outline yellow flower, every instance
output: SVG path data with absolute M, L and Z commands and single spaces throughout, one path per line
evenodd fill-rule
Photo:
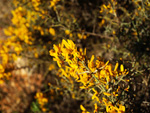
M 83 106 L 84 105 L 80 105 L 80 109 L 83 111 L 87 111 L 86 110 Z
M 114 70 L 115 71 L 117 71 L 119 64 L 120 63 L 116 63 Z
M 105 21 L 103 18 L 99 24 L 100 28 L 101 27 L 104 25 Z
M 50 3 L 50 7 L 55 9 L 53 10 L 56 10 L 56 4 L 61 0 L 51 0 Z
M 104 3 L 103 6 L 106 10 L 107 8 L 107 7 Z
M 115 96 L 117 96 L 119 95 L 115 93 L 117 92 L 113 92 L 114 97 Z
M 115 36 L 116 32 L 115 31 L 112 32 Z
M 14 50 L 17 54 L 18 56 L 19 54 L 22 50 L 22 47 L 20 46 L 15 46 Z
M 97 103 L 95 103 L 94 106 L 95 106 L 94 113 L 96 113 L 98 108 Z
M 125 106 L 119 105 L 119 108 L 118 113 L 124 113 L 125 111 Z
M 49 28 L 49 33 L 54 36 L 55 36 L 55 30 L 53 28 Z
M 46 110 L 47 109 L 43 106 L 47 103 L 48 103 L 48 99 L 43 96 L 43 93 L 40 92 L 36 93 L 35 99 L 36 98 L 37 99 L 41 109 L 43 109 L 41 110 L 45 112 Z
M 110 65 L 106 66 L 108 67 L 108 70 L 111 76 L 113 75 L 112 70 L 112 66 Z
M 132 35 L 137 36 L 138 34 L 136 31 L 132 33 Z
M 120 67 L 120 71 L 123 72 L 124 71 L 124 67 L 121 63 Z
M 0 63 L 0 73 L 3 73 L 4 72 L 4 68 Z
M 76 49 L 76 47 L 72 40 L 67 40 L 66 42 L 63 38 L 62 42 L 63 43 L 61 44 L 66 46 L 66 48 L 74 50 L 72 49 Z M 67 41 L 68 41 L 68 42 L 67 43 Z
M 54 61 L 57 61 L 58 66 L 61 67 L 62 67 L 62 65 L 63 61 L 58 58 L 53 58 Z
M 68 35 L 70 34 L 70 30 L 65 30 L 65 34 Z
M 34 54 L 35 58 L 38 58 L 38 53 L 36 51 Z
M 102 93 L 107 96 L 111 96 L 111 94 L 106 92 Z
M 91 89 L 95 92 L 94 93 L 92 97 L 92 100 L 94 100 L 94 99 L 98 102 L 100 103 L 100 101 L 97 95 L 98 95 L 98 92 L 93 88 Z
M 77 32 L 77 36 L 80 38 L 78 39 L 82 39 L 82 34 L 78 33 Z
M 55 68 L 54 64 L 50 64 L 49 68 L 50 72 L 51 70 L 55 69 Z
M 73 34 L 71 33 L 70 32 L 69 37 L 73 37 Z
M 94 55 L 92 55 L 91 59 L 88 64 L 88 68 L 93 72 L 97 69 L 94 67 L 94 61 L 93 63 L 94 59 Z
M 0 80 L 0 85 L 4 83 L 4 80 Z
M 87 111 L 86 110 L 83 106 L 84 105 L 80 105 L 80 109 L 82 110 L 82 113 L 91 113 Z
M 10 36 L 12 36 L 13 32 L 13 28 L 10 26 L 6 29 L 4 29 L 4 31 L 5 35 Z

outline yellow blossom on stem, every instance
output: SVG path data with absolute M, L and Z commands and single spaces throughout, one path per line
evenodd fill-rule
M 53 28 L 49 28 L 49 33 L 54 36 L 55 36 L 55 30 Z
M 48 103 L 48 99 L 43 96 L 43 93 L 39 92 L 37 93 L 36 94 L 35 98 L 37 99 L 41 109 L 42 109 L 43 112 L 47 111 L 45 110 L 47 109 L 43 106 Z
M 83 106 L 84 105 L 80 105 L 80 109 L 82 110 L 82 113 L 91 113 L 87 111 Z

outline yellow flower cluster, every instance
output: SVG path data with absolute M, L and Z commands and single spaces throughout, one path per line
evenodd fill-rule
M 108 0 L 108 1 L 102 4 L 100 8 L 101 8 L 99 12 L 100 12 L 101 16 L 100 17 L 102 20 L 99 25 L 100 25 L 100 27 L 105 23 L 105 19 L 106 20 L 112 24 L 115 24 L 113 25 L 117 24 L 118 20 L 121 20 L 119 21 L 126 22 L 124 21 L 126 20 L 121 17 L 125 17 L 129 19 L 137 19 L 139 21 L 145 21 L 146 18 L 147 20 L 147 16 L 146 16 L 150 10 L 149 5 L 150 7 L 149 3 L 150 4 L 147 0 L 143 1 L 136 0 L 132 0 L 132 4 L 135 8 L 134 11 L 128 11 L 128 9 L 124 8 L 128 6 L 123 7 L 114 0 Z M 117 15 L 117 10 L 121 10 L 124 14 L 124 16 L 119 14 L 119 12 Z
M 71 30 L 66 29 L 68 30 L 65 30 L 65 34 L 69 36 L 70 37 L 74 36 L 73 35 L 70 31 Z
M 49 28 L 49 33 L 53 36 L 55 36 L 55 30 L 53 28 Z
M 150 10 L 150 9 L 149 5 L 150 7 L 149 3 L 150 5 L 149 1 L 146 0 L 144 1 L 132 0 L 133 3 L 136 8 L 135 9 L 135 10 L 132 15 L 133 15 L 132 18 L 133 19 L 134 19 L 138 17 L 138 20 L 142 19 L 142 21 L 146 21 L 144 20 L 148 18 L 147 17 L 146 15 L 150 13 L 148 13 Z
M 34 28 L 35 30 L 40 27 L 35 27 L 34 25 L 39 15 L 41 18 L 45 18 L 44 16 L 47 12 L 41 9 L 40 12 L 34 11 L 34 10 L 30 11 L 32 10 L 27 10 L 26 8 L 22 7 L 17 7 L 16 9 L 12 11 L 13 19 L 12 17 L 12 22 L 15 27 L 11 26 L 4 30 L 5 34 L 12 37 L 13 39 L 17 39 L 18 38 L 22 41 L 23 41 L 28 44 L 32 44 L 33 38 L 32 39 L 32 34 L 29 30 L 30 27 L 34 27 L 32 29 Z M 31 2 L 36 3 L 40 0 L 35 0 L 37 1 L 33 1 Z M 37 6 L 32 6 L 36 9 L 35 10 L 37 10 Z M 41 32 L 42 32 L 42 29 L 37 29 Z M 32 5 L 36 5 L 34 4 L 30 4 L 30 8 Z
M 106 107 L 106 111 L 109 113 L 124 113 L 125 111 L 125 106 L 121 105 L 118 105 L 118 107 L 113 105 L 112 103 L 105 98 L 102 99 L 102 100 Z
M 37 59 L 38 55 L 36 52 L 34 52 L 34 49 L 30 49 L 30 47 L 26 48 L 26 46 L 24 49 L 24 45 L 31 45 L 35 42 L 34 38 L 32 38 L 33 35 L 31 31 L 37 30 L 40 31 L 41 35 L 44 35 L 45 32 L 44 31 L 39 25 L 36 25 L 36 21 L 40 18 L 45 18 L 45 16 L 43 16 L 47 14 L 47 11 L 46 11 L 41 8 L 39 8 L 41 4 L 40 0 L 32 0 L 32 2 L 30 3 L 26 2 L 29 0 L 24 0 L 20 2 L 26 3 L 27 7 L 20 6 L 20 5 L 19 1 L 13 0 L 15 1 L 13 1 L 16 7 L 16 9 L 12 10 L 12 18 L 11 20 L 13 25 L 8 27 L 7 29 L 4 29 L 4 33 L 8 36 L 10 37 L 5 40 L 0 40 L 0 79 L 0 83 L 2 83 L 5 81 L 2 79 L 9 78 L 7 77 L 11 75 L 10 72 L 9 74 L 10 70 L 6 69 L 11 61 L 12 64 L 16 59 L 17 59 L 21 52 L 26 50 L 29 49 L 35 53 L 34 54 L 34 55 Z M 28 7 L 31 7 L 29 8 L 31 9 L 27 8 Z M 34 10 L 30 10 L 33 9 L 34 7 Z
M 86 35 L 78 33 L 77 35 L 79 38 L 80 39 L 86 39 L 88 37 Z
M 100 7 L 100 12 L 99 10 L 101 22 L 99 23 L 99 27 L 102 27 L 108 23 L 112 24 L 113 25 L 117 25 L 116 21 L 117 22 L 118 21 L 117 12 L 118 5 L 116 4 L 118 4 L 117 1 L 113 0 L 109 0 L 109 1 L 103 3 Z M 110 32 L 113 32 L 110 34 L 114 35 L 115 33 L 115 31 L 114 30 L 110 30 Z
M 16 26 L 14 27 L 11 26 L 4 30 L 5 34 L 12 37 L 14 40 L 18 38 L 26 43 L 31 44 L 30 38 L 31 40 L 31 34 L 28 29 L 29 25 L 30 25 L 29 20 L 24 17 L 26 14 L 29 15 L 27 14 L 32 15 L 28 13 L 30 12 L 27 13 L 26 9 L 22 8 L 23 7 L 19 7 L 14 10 L 12 12 L 13 16 L 12 21 L 12 23 Z
M 32 0 L 32 2 L 27 4 L 27 7 L 19 6 L 19 2 L 14 0 L 14 4 L 18 4 L 18 6 L 16 6 L 16 9 L 12 10 L 12 15 L 13 17 L 11 21 L 12 21 L 13 26 L 11 26 L 4 30 L 5 34 L 9 36 L 15 40 L 19 39 L 20 40 L 26 43 L 31 45 L 34 40 L 32 37 L 32 35 L 31 30 L 28 30 L 32 28 L 33 29 L 38 30 L 42 33 L 44 34 L 43 30 L 40 28 L 41 29 L 36 29 L 35 25 L 37 20 L 38 20 L 40 16 L 43 20 L 44 19 L 46 14 L 47 14 L 47 11 L 42 9 L 43 8 L 40 8 L 41 3 L 40 0 Z M 30 2 L 27 0 L 25 1 L 21 1 L 24 3 Z M 39 28 L 38 26 L 37 28 Z M 27 8 L 28 7 L 30 8 Z
M 56 4 L 61 0 L 50 0 L 50 6 L 52 9 L 53 7 L 55 11 L 56 9 Z
M 42 109 L 43 113 L 44 111 L 45 113 L 46 109 L 44 106 L 48 103 L 48 99 L 43 96 L 43 93 L 39 92 L 37 93 L 36 94 L 35 98 L 37 99 L 41 109 Z
M 62 43 L 58 45 L 53 45 L 53 48 L 55 49 L 50 50 L 50 55 L 54 57 L 53 60 L 56 61 L 57 61 L 57 63 L 60 68 L 62 74 L 61 75 L 61 76 L 65 76 L 70 82 L 72 77 L 78 82 L 82 84 L 82 86 L 80 86 L 80 88 L 85 89 L 92 89 L 94 93 L 92 97 L 93 102 L 94 101 L 96 100 L 99 104 L 107 106 L 106 107 L 106 108 L 110 106 L 110 104 L 105 104 L 107 103 L 105 102 L 107 101 L 103 102 L 101 96 L 108 98 L 111 103 L 116 101 L 118 96 L 119 88 L 119 87 L 116 89 L 109 88 L 110 84 L 112 84 L 116 87 L 119 83 L 128 73 L 126 69 L 124 69 L 123 65 L 120 65 L 120 71 L 118 71 L 118 67 L 119 65 L 117 62 L 113 71 L 112 69 L 112 65 L 108 64 L 110 62 L 107 62 L 105 63 L 98 58 L 97 60 L 94 60 L 94 54 L 89 61 L 88 59 L 87 61 L 86 52 L 86 48 L 83 53 L 82 49 L 77 50 L 77 48 L 75 44 L 74 44 L 72 40 L 66 40 L 68 41 L 62 40 Z M 114 107 L 112 109 L 116 111 L 120 110 L 122 107 L 117 108 L 116 105 L 111 104 Z M 119 101 L 117 104 L 124 107 L 123 105 L 119 104 Z M 123 112 L 126 110 L 122 110 Z M 110 99 L 114 98 L 113 99 L 113 100 Z
M 46 44 L 50 44 L 52 40 L 51 38 L 47 39 L 41 39 L 44 38 L 36 35 L 38 34 L 39 32 L 41 36 L 46 35 L 48 38 L 48 36 L 52 36 L 56 39 L 54 36 L 55 36 L 55 29 L 50 26 L 49 21 L 46 20 L 49 15 L 48 14 L 49 6 L 48 8 L 50 1 L 52 6 L 53 5 L 51 8 L 54 7 L 59 0 L 44 1 L 38 0 L 13 0 L 13 3 L 15 7 L 15 9 L 11 11 L 12 13 L 12 20 L 11 18 L 12 25 L 5 29 L 4 30 L 5 35 L 6 35 L 10 37 L 4 40 L 0 40 L 0 83 L 3 83 L 4 81 L 3 79 L 7 78 L 8 73 L 8 69 L 6 69 L 8 66 L 9 62 L 13 63 L 19 56 L 26 56 L 35 57 L 37 60 L 46 50 L 46 54 L 47 52 Z M 42 43 L 43 48 L 40 46 L 34 46 L 40 43 L 41 44 Z M 48 40 L 47 43 L 43 43 L 42 41 L 44 40 Z M 45 26 L 42 24 L 45 24 L 45 20 L 47 22 Z M 38 41 L 37 38 L 40 37 L 40 38 Z M 30 52 L 30 55 L 28 55 L 28 52 Z M 11 75 L 9 72 L 9 76 Z
M 8 66 L 11 60 L 12 61 L 13 61 L 17 59 L 17 55 L 19 55 L 22 50 L 22 48 L 19 43 L 18 41 L 18 43 L 14 43 L 11 39 L 6 40 L 8 41 L 2 40 L 0 40 L 0 83 L 1 85 L 4 81 L 4 79 L 8 79 L 11 74 L 9 71 L 12 69 L 6 69 L 11 67 L 8 67 Z
M 83 106 L 84 105 L 80 105 L 80 109 L 82 110 L 82 113 L 91 113 L 87 111 Z
M 115 16 L 116 16 L 116 11 L 115 7 L 117 4 L 118 3 L 114 0 L 110 0 L 110 3 L 109 1 L 108 5 L 103 4 L 101 7 L 100 13 L 111 14 Z
M 40 0 L 32 0 L 32 3 L 35 10 L 37 11 L 41 10 L 39 8 L 40 3 L 41 5 Z

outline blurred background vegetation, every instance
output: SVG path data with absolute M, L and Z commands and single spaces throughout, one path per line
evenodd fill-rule
M 33 113 L 41 112 L 62 113 L 77 113 L 84 112 L 79 109 L 81 104 L 85 106 L 88 111 L 93 112 L 94 108 L 91 99 L 91 94 L 86 90 L 81 90 L 78 82 L 73 81 L 74 84 L 66 82 L 64 78 L 61 77 L 61 74 L 57 65 L 49 54 L 49 50 L 53 48 L 53 44 L 59 44 L 64 39 L 71 39 L 76 44 L 78 49 L 81 48 L 87 50 L 87 56 L 88 60 L 93 54 L 105 62 L 109 61 L 114 68 L 116 63 L 123 64 L 125 69 L 129 71 L 127 78 L 131 81 L 128 84 L 129 88 L 124 95 L 124 104 L 127 112 L 138 113 L 136 112 L 146 113 L 150 112 L 150 37 L 150 30 L 149 32 L 150 24 L 150 4 L 149 0 L 72 0 L 1 0 L 0 5 L 1 8 L 0 13 L 0 78 L 0 111 L 3 113 Z M 105 109 L 100 112 L 106 112 Z

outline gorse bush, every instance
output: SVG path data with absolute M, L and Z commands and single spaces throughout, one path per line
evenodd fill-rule
M 120 88 L 123 89 L 121 92 L 120 89 L 119 83 L 122 81 L 126 82 L 129 81 L 124 79 L 124 78 L 128 73 L 126 69 L 124 71 L 124 69 L 123 65 L 120 65 L 120 71 L 117 71 L 119 63 L 116 63 L 114 70 L 112 70 L 112 66 L 107 64 L 109 63 L 107 62 L 105 63 L 99 60 L 94 61 L 94 56 L 92 56 L 90 60 L 86 60 L 86 51 L 85 49 L 84 54 L 81 49 L 77 52 L 77 48 L 74 43 L 70 40 L 69 39 L 67 43 L 64 39 L 61 44 L 57 45 L 59 46 L 54 45 L 54 50 L 50 50 L 50 55 L 54 56 L 54 61 L 57 61 L 58 66 L 60 67 L 60 71 L 62 72 L 62 76 L 63 76 L 69 81 L 72 83 L 72 78 L 74 78 L 77 82 L 82 83 L 80 87 L 82 89 L 87 89 L 89 93 L 92 93 L 91 91 L 93 91 L 92 97 L 92 100 L 95 101 L 95 108 L 94 112 L 101 111 L 99 110 L 103 108 L 103 106 L 106 107 L 106 111 L 109 112 L 124 112 L 126 107 L 120 104 L 121 99 L 117 99 L 122 95 L 123 91 L 128 90 L 128 87 L 124 88 Z M 81 105 L 81 110 L 82 108 L 83 112 L 87 110 Z M 98 106 L 97 108 L 97 104 L 101 104 Z
M 149 19 L 150 2 L 147 0 L 127 0 L 123 1 L 119 0 L 109 0 L 107 1 L 103 0 L 99 1 L 95 0 L 67 0 L 69 1 L 61 0 L 13 0 L 13 5 L 11 25 L 4 29 L 4 32 L 9 38 L 0 40 L 0 85 L 9 84 L 9 79 L 15 74 L 17 70 L 26 69 L 26 75 L 31 76 L 36 75 L 36 73 L 41 74 L 43 82 L 39 90 L 36 90 L 32 95 L 33 99 L 31 100 L 30 105 L 26 108 L 28 112 L 45 112 L 60 113 L 65 112 L 69 113 L 80 112 L 85 113 L 92 112 L 97 113 L 104 112 L 113 113 L 136 112 L 150 112 L 149 106 L 149 72 L 150 68 L 149 49 L 150 51 L 149 38 L 150 34 L 149 29 Z M 19 59 L 27 59 L 22 62 L 26 62 L 22 66 L 18 66 L 17 61 L 21 62 Z M 20 73 L 21 75 L 25 73 Z

